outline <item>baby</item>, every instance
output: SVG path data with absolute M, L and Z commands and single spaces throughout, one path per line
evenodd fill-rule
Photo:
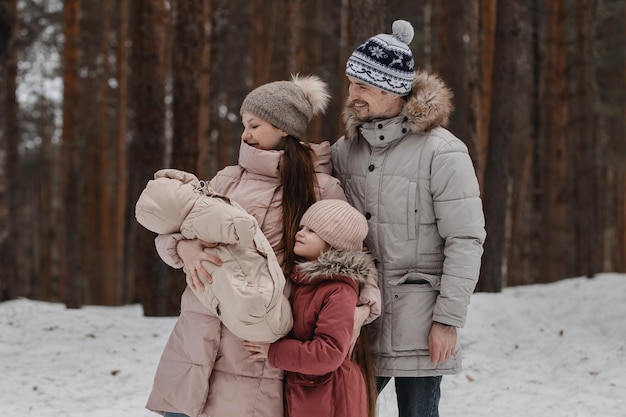
M 150 180 L 137 201 L 135 214 L 138 222 L 150 231 L 161 234 L 179 232 L 187 239 L 198 239 L 210 243 L 216 243 L 217 247 L 204 249 L 222 261 L 221 267 L 205 261 L 203 265 L 213 278 L 212 283 L 207 283 L 203 290 L 194 290 L 195 294 L 204 305 L 215 314 L 232 333 L 245 340 L 272 342 L 284 336 L 291 330 L 293 322 L 290 304 L 283 292 L 286 280 L 276 256 L 254 217 L 233 201 L 212 191 L 207 182 L 198 180 L 193 174 L 173 169 L 164 169 L 155 173 L 155 179 Z

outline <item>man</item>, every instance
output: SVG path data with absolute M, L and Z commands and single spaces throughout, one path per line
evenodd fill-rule
M 349 94 L 343 115 L 347 133 L 333 145 L 333 162 L 335 173 L 342 183 L 349 202 L 367 217 L 370 231 L 364 243 L 376 260 L 382 299 L 382 316 L 371 325 L 373 353 L 377 369 L 379 393 L 394 376 L 400 417 L 437 417 L 442 375 L 458 373 L 461 369 L 461 356 L 456 329 L 463 327 L 470 298 L 477 281 L 486 233 L 478 182 L 466 146 L 444 127 L 452 110 L 451 93 L 437 76 L 414 72 L 413 56 L 408 46 L 414 36 L 413 28 L 406 20 L 393 23 L 393 35 L 379 34 L 369 39 L 354 51 L 347 62 L 346 72 L 349 82 Z

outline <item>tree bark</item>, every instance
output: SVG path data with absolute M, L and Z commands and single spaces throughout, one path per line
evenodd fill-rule
M 199 83 L 199 99 L 198 122 L 198 155 L 196 173 L 201 178 L 209 178 L 211 171 L 209 165 L 209 155 L 213 150 L 211 145 L 210 118 L 211 114 L 210 109 L 211 85 L 211 69 L 212 35 L 213 31 L 212 16 L 213 11 L 212 2 L 208 0 L 204 0 L 203 14 L 202 51 L 201 69 Z
M 285 25 L 286 35 L 285 37 L 286 49 L 285 59 L 286 63 L 286 72 L 289 74 L 294 74 L 299 72 L 303 65 L 304 47 L 303 49 L 301 40 L 302 24 L 302 0 L 287 0 L 286 5 L 286 21 Z
M 113 259 L 114 275 L 124 282 L 123 287 L 123 301 L 128 302 L 133 302 L 135 293 L 135 279 L 126 273 L 126 260 L 124 255 L 131 237 L 127 233 L 129 229 L 126 219 L 126 209 L 128 205 L 128 174 L 127 151 L 128 121 L 128 55 L 127 51 L 128 31 L 128 0 L 119 0 L 118 6 L 117 77 L 118 84 L 117 103 L 117 115 L 116 138 L 114 145 L 113 193 L 114 197 L 113 218 L 113 233 L 111 258 Z
M 196 173 L 200 139 L 199 130 L 200 84 L 202 70 L 202 61 L 205 39 L 204 0 L 176 1 L 176 20 L 174 26 L 174 40 L 172 73 L 173 81 L 173 114 L 172 167 Z
M 574 154 L 574 177 L 576 181 L 574 203 L 578 214 L 575 218 L 576 266 L 576 275 L 592 277 L 597 269 L 596 239 L 598 227 L 595 220 L 598 216 L 597 205 L 598 197 L 596 187 L 598 179 L 596 162 L 598 157 L 595 145 L 594 132 L 593 85 L 592 65 L 593 66 L 592 34 L 593 0 L 577 0 L 575 10 L 576 32 L 576 46 L 574 54 L 577 59 L 572 69 L 574 82 L 577 87 L 574 93 L 573 111 L 570 136 L 573 140 Z
M 484 197 L 483 201 L 486 221 L 487 238 L 485 245 L 479 290 L 489 292 L 500 292 L 505 281 L 505 260 L 507 252 L 507 215 L 509 211 L 510 179 L 510 154 L 518 126 L 516 118 L 516 108 L 519 104 L 517 100 L 511 100 L 511 96 L 519 97 L 524 94 L 519 80 L 524 68 L 520 68 L 519 57 L 524 55 L 521 24 L 524 17 L 524 0 L 499 0 L 497 6 L 497 18 L 493 76 L 492 113 L 489 135 L 490 138 L 485 172 Z
M 570 194 L 567 189 L 568 171 L 565 141 L 565 130 L 568 118 L 566 104 L 564 100 L 566 88 L 565 21 L 565 7 L 564 0 L 555 0 L 548 3 L 546 12 L 547 43 L 545 51 L 546 60 L 543 94 L 542 101 L 545 105 L 542 138 L 543 142 L 542 153 L 542 160 L 541 228 L 542 232 L 540 268 L 541 274 L 538 278 L 543 282 L 549 282 L 571 276 L 572 257 L 570 251 L 573 245 L 568 228 L 571 222 L 567 199 Z
M 467 145 L 475 168 L 479 167 L 482 163 L 478 149 L 478 120 L 482 116 L 481 101 L 481 95 L 479 90 L 480 80 L 478 52 L 479 48 L 479 5 L 478 0 L 468 0 L 461 2 L 441 2 L 439 11 L 440 15 L 439 43 L 442 56 L 442 60 L 437 70 L 454 93 L 454 99 L 455 109 L 450 118 L 448 129 Z
M 101 45 L 104 36 L 102 22 L 107 19 L 103 14 L 102 4 L 106 2 L 87 2 L 82 7 L 80 13 L 80 24 L 79 65 L 82 75 L 78 81 L 78 105 L 75 110 L 76 136 L 76 147 L 81 167 L 75 167 L 77 173 L 76 182 L 71 183 L 75 189 L 74 193 L 80 207 L 76 222 L 72 226 L 73 232 L 78 234 L 77 242 L 81 243 L 77 248 L 81 274 L 80 282 L 83 288 L 80 304 L 101 304 L 103 284 L 110 278 L 103 274 L 106 263 L 99 258 L 102 252 L 101 239 L 103 232 L 100 222 L 102 185 L 100 179 L 108 174 L 102 171 L 100 154 L 108 152 L 106 148 L 100 148 L 101 137 L 103 133 L 102 116 L 98 112 L 100 108 L 100 98 L 98 94 L 100 88 L 99 77 L 101 69 L 100 61 Z
M 64 36 L 65 42 L 63 52 L 63 106 L 62 157 L 60 161 L 60 187 L 63 205 L 59 214 L 59 224 L 65 228 L 59 239 L 59 266 L 60 298 L 71 308 L 80 308 L 83 294 L 83 280 L 79 256 L 80 252 L 79 235 L 76 230 L 76 221 L 79 217 L 80 202 L 78 186 L 79 172 L 79 153 L 77 133 L 77 121 L 76 117 L 79 107 L 78 83 L 79 77 L 78 73 L 80 34 L 79 25 L 80 5 L 78 0 L 69 0 L 64 3 Z
M 494 58 L 495 32 L 497 4 L 497 0 L 481 0 L 480 19 L 480 49 L 481 61 L 480 66 L 481 70 L 480 75 L 481 99 L 481 113 L 477 120 L 477 131 L 476 135 L 477 157 L 478 161 L 486 161 L 489 138 L 489 132 L 491 116 L 491 105 Z M 480 185 L 484 184 L 484 179 L 485 163 L 479 163 L 477 169 L 477 174 Z
M 0 203 L 0 268 L 5 278 L 0 283 L 0 301 L 18 295 L 17 289 L 19 277 L 19 271 L 17 265 L 17 250 L 21 241 L 21 233 L 15 222 L 19 217 L 18 196 L 21 180 L 19 175 L 11 175 L 18 172 L 19 162 L 18 144 L 19 140 L 18 105 L 16 97 L 17 83 L 17 64 L 18 48 L 16 40 L 19 32 L 19 22 L 17 18 L 17 0 L 8 0 L 0 9 L 0 22 L 1 28 L 0 37 L 0 78 L 4 86 L 0 95 L 2 102 L 0 106 L 0 120 L 4 121 L 0 130 L 1 149 L 5 149 L 4 154 L 0 154 L 0 191 L 1 196 Z
M 129 172 L 129 204 L 133 207 L 146 183 L 163 164 L 165 147 L 165 65 L 163 61 L 163 51 L 166 14 L 164 0 L 137 0 L 132 2 L 132 56 L 131 60 L 132 74 L 131 107 L 135 114 L 134 125 L 136 134 L 131 143 L 129 157 L 132 162 Z M 144 308 L 144 314 L 150 316 L 166 314 L 167 297 L 159 289 L 166 285 L 165 270 L 162 262 L 156 254 L 154 243 L 154 234 L 139 226 L 130 212 L 131 238 L 134 245 L 127 254 L 133 261 L 131 276 L 135 277 L 138 296 Z
M 197 173 L 200 144 L 208 140 L 201 135 L 200 127 L 202 96 L 201 85 L 203 66 L 203 55 L 205 51 L 205 8 L 209 4 L 204 0 L 176 1 L 176 20 L 174 26 L 174 40 L 172 77 L 173 75 L 173 116 L 172 167 L 186 171 Z M 172 295 L 169 299 L 166 309 L 168 315 L 175 315 L 179 310 L 179 298 L 185 287 L 184 277 L 178 271 L 174 274 L 168 271 L 166 285 L 168 289 L 167 293 Z

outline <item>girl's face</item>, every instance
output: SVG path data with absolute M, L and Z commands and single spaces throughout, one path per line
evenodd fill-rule
M 329 249 L 330 245 L 323 240 L 313 231 L 304 225 L 296 234 L 296 240 L 294 248 L 294 252 L 295 254 L 304 258 L 309 261 L 317 259 L 321 253 Z
M 248 112 L 244 112 L 242 115 L 242 121 L 244 128 L 241 138 L 247 144 L 258 149 L 267 150 L 279 150 L 283 148 L 284 140 L 287 135 L 287 133 L 277 128 L 268 122 Z

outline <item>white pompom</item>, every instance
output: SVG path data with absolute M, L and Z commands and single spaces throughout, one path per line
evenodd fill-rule
M 408 21 L 402 20 L 395 20 L 392 25 L 392 32 L 393 36 L 402 42 L 408 44 L 411 42 L 414 36 L 414 30 L 412 25 Z
M 301 89 L 305 97 L 309 102 L 311 106 L 313 115 L 322 114 L 326 109 L 331 97 L 329 91 L 328 85 L 318 77 L 314 75 L 302 76 L 298 74 L 292 74 L 292 82 Z

